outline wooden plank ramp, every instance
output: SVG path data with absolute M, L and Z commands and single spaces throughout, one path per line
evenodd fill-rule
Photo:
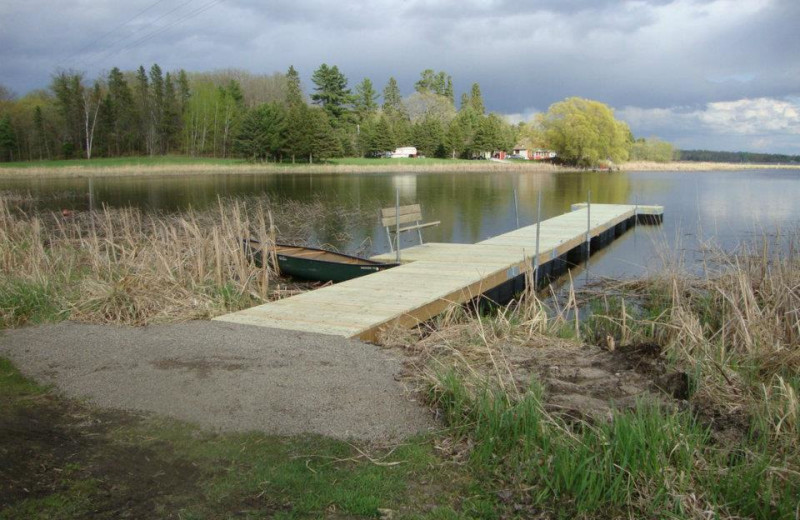
M 215 318 L 219 321 L 343 336 L 375 341 L 383 330 L 392 327 L 412 327 L 437 315 L 451 305 L 464 303 L 511 280 L 517 279 L 533 268 L 536 244 L 536 227 L 535 223 L 474 244 L 430 243 L 401 250 L 401 266 Z M 615 230 L 626 229 L 628 223 L 646 217 L 660 219 L 663 214 L 662 206 L 592 204 L 588 210 L 585 204 L 575 204 L 570 212 L 541 222 L 539 236 L 539 263 L 543 264 L 582 247 L 588 238 L 597 240 L 614 234 Z M 395 254 L 382 254 L 372 258 L 381 261 L 395 261 Z

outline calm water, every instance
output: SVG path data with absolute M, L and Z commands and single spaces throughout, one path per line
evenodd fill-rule
M 426 220 L 440 220 L 443 224 L 425 231 L 425 241 L 472 243 L 522 226 L 536 222 L 538 192 L 542 192 L 542 215 L 544 219 L 569 211 L 570 203 L 585 201 L 590 190 L 592 203 L 664 204 L 665 214 L 663 226 L 638 227 L 592 257 L 588 268 L 591 275 L 612 276 L 636 275 L 659 266 L 660 251 L 666 250 L 685 256 L 688 262 L 696 261 L 703 244 L 714 243 L 730 249 L 742 240 L 800 230 L 800 170 L 760 170 L 739 172 L 565 173 L 467 173 L 339 175 L 229 175 L 150 178 L 40 179 L 29 181 L 0 180 L 0 190 L 31 194 L 43 209 L 88 209 L 90 205 L 137 206 L 147 210 L 170 211 L 216 204 L 218 196 L 247 198 L 263 196 L 304 200 L 320 198 L 336 204 L 375 209 L 375 224 L 358 227 L 347 244 L 334 235 L 313 237 L 318 244 L 329 243 L 346 252 L 366 242 L 369 253 L 380 253 L 389 249 L 377 215 L 380 207 L 393 206 L 396 189 L 400 192 L 401 204 L 420 202 Z M 519 201 L 515 212 L 514 193 Z

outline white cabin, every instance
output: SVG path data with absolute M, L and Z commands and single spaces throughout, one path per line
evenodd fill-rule
M 392 153 L 391 158 L 403 158 L 416 157 L 418 153 L 416 147 L 399 147 Z

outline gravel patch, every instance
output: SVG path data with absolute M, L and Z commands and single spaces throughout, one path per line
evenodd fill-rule
M 70 322 L 4 331 L 0 336 L 0 354 L 12 360 L 24 374 L 46 384 L 53 384 L 68 397 L 85 399 L 101 407 L 152 412 L 191 422 L 218 431 L 259 431 L 279 435 L 312 433 L 344 439 L 373 440 L 399 439 L 433 428 L 433 421 L 428 411 L 415 402 L 395 377 L 401 372 L 401 361 L 375 346 L 346 338 L 210 321 L 196 321 L 187 323 L 138 327 L 81 324 Z

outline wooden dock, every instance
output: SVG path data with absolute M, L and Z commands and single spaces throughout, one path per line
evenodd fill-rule
M 592 204 L 590 208 L 583 204 L 574 204 L 571 212 L 541 222 L 539 226 L 539 256 L 536 262 L 537 224 L 526 226 L 475 244 L 430 243 L 401 250 L 401 266 L 215 318 L 220 321 L 359 338 L 374 342 L 382 330 L 395 326 L 412 327 L 437 315 L 451 305 L 464 303 L 484 294 L 498 301 L 506 299 L 523 288 L 526 274 L 538 264 L 537 280 L 561 273 L 569 263 L 577 263 L 591 252 L 601 248 L 631 226 L 641 222 L 661 222 L 663 206 Z M 381 261 L 395 261 L 394 252 L 372 258 Z

